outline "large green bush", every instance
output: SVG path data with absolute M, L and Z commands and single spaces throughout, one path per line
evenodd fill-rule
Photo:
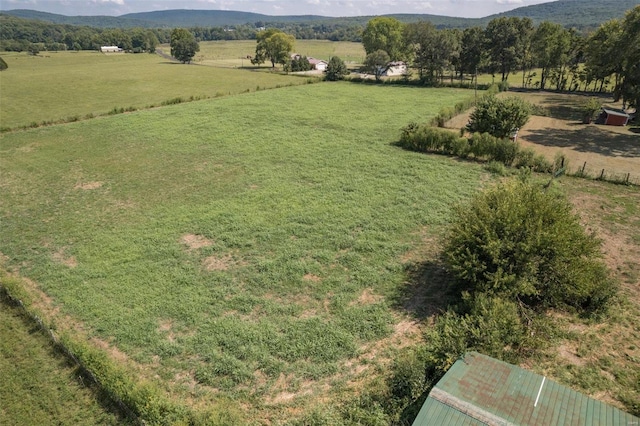
M 520 349 L 528 339 L 527 330 L 523 323 L 518 306 L 515 302 L 496 297 L 491 297 L 480 293 L 474 296 L 467 294 L 462 305 L 455 309 L 451 308 L 437 318 L 433 327 L 426 332 L 427 343 L 425 356 L 428 376 L 437 381 L 460 356 L 471 350 L 477 351 L 510 362 L 518 362 Z
M 466 139 L 460 137 L 457 133 L 446 129 L 442 129 L 424 124 L 411 123 L 404 128 L 403 127 L 399 145 L 406 149 L 421 152 L 435 152 L 462 156 L 466 156 L 468 151 L 468 143 Z
M 471 114 L 469 123 L 467 127 L 470 132 L 485 132 L 499 138 L 507 138 L 516 129 L 518 129 L 525 125 L 528 120 L 531 113 L 531 105 L 519 98 L 512 97 L 501 99 L 492 96 L 482 98 L 475 109 Z
M 463 290 L 521 302 L 532 307 L 570 307 L 590 311 L 601 309 L 616 290 L 601 259 L 599 240 L 585 232 L 567 200 L 558 194 L 520 180 L 506 182 L 477 195 L 469 204 L 458 208 L 453 219 L 444 252 L 449 271 L 459 280 Z

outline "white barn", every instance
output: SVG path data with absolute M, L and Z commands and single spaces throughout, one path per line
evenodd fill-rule
M 100 50 L 102 53 L 114 53 L 121 52 L 124 50 L 116 46 L 102 46 L 101 45 Z

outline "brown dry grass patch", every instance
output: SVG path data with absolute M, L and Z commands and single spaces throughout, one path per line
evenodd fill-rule
M 74 187 L 74 189 L 88 190 L 92 190 L 100 188 L 103 186 L 103 182 L 97 181 L 93 181 L 91 182 L 81 183 L 77 183 Z
M 66 256 L 64 247 L 59 249 L 59 250 L 52 254 L 52 259 L 56 262 L 64 265 L 70 268 L 76 268 L 78 265 L 77 259 L 73 256 Z
M 228 255 L 222 257 L 214 256 L 209 256 L 203 260 L 203 268 L 207 271 L 226 271 L 236 265 L 232 256 Z
M 303 280 L 306 281 L 314 282 L 316 283 L 321 282 L 321 278 L 319 276 L 312 274 L 306 274 L 303 276 Z
M 181 237 L 180 241 L 183 245 L 187 246 L 189 250 L 196 250 L 201 248 L 208 247 L 213 245 L 213 241 L 201 235 L 191 234 L 186 234 Z
M 349 303 L 349 306 L 362 305 L 368 305 L 375 304 L 381 301 L 383 297 L 375 294 L 371 288 L 368 288 L 363 290 L 359 297 L 355 300 Z

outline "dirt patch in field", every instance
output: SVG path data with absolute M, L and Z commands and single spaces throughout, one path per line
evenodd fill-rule
M 70 268 L 75 268 L 78 266 L 78 262 L 74 256 L 65 256 L 65 250 L 66 249 L 62 248 L 52 254 L 52 259 L 56 262 L 64 265 Z
M 586 365 L 586 360 L 577 356 L 577 344 L 570 342 L 566 342 L 557 347 L 557 354 L 562 360 L 568 364 L 577 366 L 582 367 Z
M 191 234 L 186 234 L 181 237 L 180 242 L 185 245 L 191 250 L 196 250 L 201 248 L 208 247 L 213 245 L 213 241 L 201 235 Z
M 312 274 L 306 274 L 303 276 L 303 280 L 317 283 L 321 281 L 321 279 L 319 276 Z
M 97 181 L 91 181 L 93 182 L 79 183 L 74 186 L 74 189 L 88 190 L 92 190 L 100 188 L 103 186 L 103 182 Z
M 310 381 L 305 381 L 294 386 L 294 383 L 298 378 L 292 374 L 288 375 L 281 373 L 272 386 L 270 393 L 272 396 L 265 397 L 265 403 L 269 405 L 275 405 L 288 403 L 299 397 L 312 394 L 317 383 Z
M 377 303 L 381 301 L 383 297 L 375 294 L 371 288 L 368 288 L 363 291 L 357 299 L 348 304 L 350 306 L 361 305 L 369 305 Z
M 173 329 L 174 325 L 172 320 L 165 320 L 160 322 L 158 328 L 158 332 L 162 334 L 165 334 L 169 342 L 173 343 L 175 341 L 175 337 L 176 337 L 173 331 Z
M 233 259 L 230 255 L 227 255 L 222 257 L 214 256 L 209 256 L 203 260 L 203 266 L 206 271 L 225 271 L 229 269 L 235 265 L 235 261 Z
M 104 341 L 104 340 L 94 337 L 89 340 L 93 345 L 100 349 L 104 352 L 108 354 L 110 358 L 120 363 L 129 363 L 129 357 L 125 353 L 121 351 L 116 347 L 108 342 Z
M 622 207 L 615 205 L 613 201 L 599 195 L 582 192 L 572 196 L 571 201 L 575 207 L 587 232 L 593 232 L 597 238 L 601 239 L 603 258 L 609 269 L 619 280 L 623 287 L 636 302 L 640 304 L 640 276 L 635 269 L 640 258 L 640 246 L 634 241 L 633 236 L 638 234 L 637 226 L 640 221 L 640 217 L 631 216 L 624 220 L 616 220 L 618 215 L 622 214 Z M 630 191 L 626 202 L 640 205 L 640 192 Z M 584 182 L 585 187 L 594 186 L 600 183 Z

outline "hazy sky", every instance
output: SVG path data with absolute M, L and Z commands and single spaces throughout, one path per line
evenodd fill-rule
M 31 9 L 71 16 L 82 15 L 111 15 L 116 16 L 128 13 L 160 10 L 181 9 L 233 10 L 260 13 L 268 15 L 295 15 L 310 14 L 328 16 L 350 16 L 379 15 L 395 13 L 413 13 L 468 17 L 482 17 L 524 6 L 548 2 L 552 0 L 430 0 L 426 1 L 398 0 L 382 1 L 376 0 L 228 0 L 55 0 L 0 0 L 0 10 Z

